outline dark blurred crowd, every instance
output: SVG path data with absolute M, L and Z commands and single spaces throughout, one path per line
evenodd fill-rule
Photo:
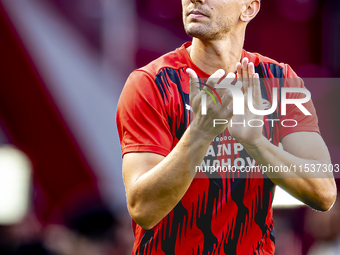
M 130 220 L 126 214 L 116 214 L 102 203 L 91 202 L 87 201 L 80 204 L 75 204 L 63 212 L 59 212 L 55 223 L 50 223 L 44 227 L 33 212 L 27 214 L 20 222 L 9 225 L 0 225 L 0 254 L 3 255 L 89 255 L 101 255 L 130 254 L 132 245 L 132 236 Z

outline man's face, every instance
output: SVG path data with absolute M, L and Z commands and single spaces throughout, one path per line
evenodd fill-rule
M 212 40 L 217 40 L 221 39 L 237 25 L 240 20 L 239 18 L 241 13 L 242 5 L 242 1 L 238 0 L 206 0 L 202 2 L 190 0 L 182 0 L 183 16 L 183 21 L 185 30 L 188 35 L 198 38 L 205 41 Z

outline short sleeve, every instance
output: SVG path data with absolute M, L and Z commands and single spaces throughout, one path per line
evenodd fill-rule
M 159 154 L 165 156 L 169 154 L 172 148 L 172 144 L 173 138 L 169 126 L 165 109 L 160 92 L 154 81 L 147 72 L 136 70 L 130 74 L 123 89 L 118 103 L 116 121 L 123 155 L 132 152 L 150 152 Z
M 281 115 L 280 122 L 281 122 L 280 129 L 280 140 L 285 136 L 292 133 L 297 132 L 315 132 L 320 133 L 318 125 L 318 120 L 315 108 L 311 99 L 307 103 L 302 104 L 307 110 L 312 115 L 305 115 L 296 105 L 292 104 L 287 104 L 286 115 Z M 302 79 L 298 77 L 296 73 L 292 69 L 289 65 L 285 65 L 285 77 L 283 87 L 290 87 L 301 88 L 306 89 L 306 88 Z M 287 93 L 287 98 L 292 99 L 304 98 L 306 96 L 302 93 Z

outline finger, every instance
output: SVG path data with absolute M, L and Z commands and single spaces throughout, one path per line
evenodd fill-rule
M 249 62 L 248 58 L 244 57 L 246 58 L 243 58 L 242 63 L 242 70 L 243 86 L 246 93 L 247 91 L 249 82 L 248 69 L 248 62 Z
M 227 108 L 229 108 L 229 106 L 232 102 L 233 100 L 233 96 L 230 90 L 226 89 L 226 90 L 222 96 L 222 105 Z
M 242 64 L 239 62 L 236 64 L 237 76 L 238 81 L 243 82 L 242 77 Z
M 228 89 L 224 86 L 227 85 L 231 85 L 231 83 L 235 80 L 236 76 L 234 73 L 230 72 L 220 83 L 215 86 L 216 87 L 216 91 L 217 91 L 220 96 L 221 94 L 221 98 L 223 97 L 227 90 Z
M 214 74 L 213 74 L 209 77 L 206 83 L 206 85 L 208 85 L 214 88 L 215 88 L 215 86 L 221 78 L 225 75 L 225 71 L 222 69 L 217 70 Z
M 236 81 L 238 82 L 234 85 L 240 89 L 242 89 L 243 83 L 239 81 Z
M 260 74 L 257 73 L 253 74 L 254 83 L 253 94 L 254 101 L 255 101 L 257 105 L 262 107 L 262 96 L 260 82 L 259 75 Z
M 213 74 L 209 77 L 205 85 L 204 89 L 205 89 L 208 94 L 209 91 L 211 95 L 216 102 L 219 101 L 222 105 L 221 97 L 223 94 L 225 90 L 226 89 L 220 89 L 215 87 L 218 87 L 217 83 L 222 79 L 225 74 L 225 72 L 223 69 L 219 69 Z
M 253 87 L 253 76 L 255 73 L 255 68 L 253 63 L 251 61 L 248 65 L 248 70 L 249 82 L 248 86 L 251 87 Z
M 196 73 L 193 69 L 187 68 L 186 71 L 190 78 L 190 97 L 193 98 L 200 92 L 199 85 L 199 81 L 198 77 Z
M 231 72 L 220 82 L 220 83 L 215 86 L 217 88 L 224 87 L 222 86 L 233 84 L 231 83 L 235 80 L 236 76 L 235 73 Z
M 221 86 L 222 88 L 215 90 L 217 91 L 220 96 L 221 94 L 222 104 L 224 100 L 223 99 L 228 91 L 228 88 L 225 87 L 225 85 L 229 85 L 235 80 L 236 76 L 234 73 L 228 73 L 228 75 L 216 86 Z M 240 82 L 241 84 L 243 83 L 241 82 Z M 227 106 L 229 104 L 228 102 Z

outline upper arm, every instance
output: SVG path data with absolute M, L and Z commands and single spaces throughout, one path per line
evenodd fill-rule
M 309 160 L 317 160 L 323 163 L 328 164 L 330 163 L 330 158 L 328 150 L 326 145 L 324 141 L 320 135 L 316 132 L 295 132 L 290 134 L 289 134 L 282 138 L 281 142 L 284 150 L 298 157 Z
M 134 71 L 127 80 L 120 97 L 117 108 L 116 122 L 122 150 L 122 154 L 147 152 L 166 156 L 171 151 L 173 138 L 171 130 L 168 121 L 168 116 L 162 96 L 157 86 L 151 76 L 141 71 Z
M 318 120 L 312 99 L 302 105 L 311 115 L 306 115 L 294 104 L 287 104 L 287 114 L 280 117 L 281 122 L 287 120 L 288 122 L 294 120 L 297 124 L 296 126 L 288 127 L 283 125 L 279 126 L 280 139 L 284 150 L 300 158 L 308 160 L 316 160 L 326 164 L 330 163 L 330 156 L 327 147 L 320 134 L 320 131 L 318 125 Z M 301 88 L 306 89 L 303 80 L 297 76 L 297 74 L 292 70 L 290 66 L 286 65 L 284 87 L 297 88 Z M 298 99 L 306 97 L 304 93 L 288 93 L 287 98 L 292 99 Z
M 318 125 L 318 120 L 315 108 L 312 99 L 302 105 L 310 114 L 306 115 L 296 104 L 291 102 L 295 102 L 306 97 L 305 93 L 301 92 L 288 92 L 285 97 L 290 100 L 290 102 L 286 104 L 286 114 L 282 115 L 280 113 L 280 123 L 287 121 L 288 126 L 286 125 L 279 125 L 279 132 L 280 140 L 288 140 L 293 144 L 295 138 L 301 142 L 308 143 L 309 138 L 317 142 L 321 142 L 320 139 L 322 137 L 316 137 L 320 131 Z M 294 72 L 290 66 L 286 65 L 285 72 L 285 78 L 283 82 L 283 88 L 290 88 L 301 89 L 308 90 L 305 86 L 304 81 Z M 290 138 L 286 138 L 291 134 Z M 293 124 L 291 127 L 289 124 Z

